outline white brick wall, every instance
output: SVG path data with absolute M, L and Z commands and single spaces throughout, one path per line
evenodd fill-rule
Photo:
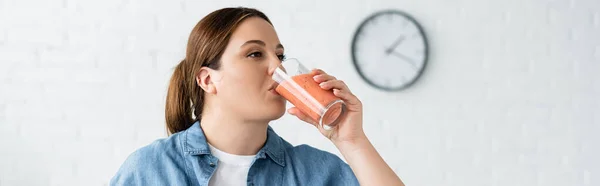
M 160 1 L 120 0 L 86 1 L 0 0 L 0 185 L 106 185 L 128 154 L 158 138 L 165 136 L 163 110 L 166 87 L 174 65 L 183 58 L 187 36 L 198 20 L 209 12 L 222 7 L 239 5 L 257 7 L 270 16 L 289 54 L 314 67 L 320 67 L 346 81 L 365 104 L 365 130 L 381 154 L 408 185 L 422 186 L 445 185 L 477 186 L 482 185 L 600 185 L 600 136 L 600 40 L 600 1 L 594 0 L 457 0 L 451 1 L 441 0 L 265 1 Z M 361 80 L 351 65 L 349 49 L 352 35 L 361 20 L 375 11 L 388 8 L 405 10 L 421 21 L 429 37 L 432 53 L 425 74 L 415 86 L 402 92 L 388 93 L 373 89 Z M 272 124 L 278 132 L 294 145 L 304 143 L 339 154 L 335 147 L 311 127 L 288 116 Z

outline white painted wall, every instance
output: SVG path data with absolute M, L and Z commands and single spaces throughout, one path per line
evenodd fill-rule
M 138 148 L 166 135 L 164 128 L 163 111 L 166 87 L 173 68 L 184 56 L 185 44 L 192 27 L 208 12 L 227 6 L 249 6 L 261 9 L 271 18 L 289 55 L 300 59 L 309 66 L 322 68 L 347 82 L 354 92 L 363 100 L 365 108 L 365 130 L 381 154 L 408 185 L 419 186 L 450 185 L 470 186 L 491 185 L 536 185 L 553 186 L 576 185 L 600 185 L 599 137 L 600 127 L 600 1 L 594 0 L 444 0 L 262 1 L 193 1 L 107 0 L 103 1 L 45 0 L 0 0 L 0 185 L 106 185 L 128 154 Z M 411 88 L 401 92 L 388 93 L 373 89 L 361 80 L 352 66 L 349 52 L 352 35 L 359 23 L 374 11 L 389 8 L 407 11 L 421 22 L 430 40 L 431 60 L 422 78 Z M 304 143 L 339 154 L 335 147 L 311 127 L 287 115 L 271 125 L 292 144 Z

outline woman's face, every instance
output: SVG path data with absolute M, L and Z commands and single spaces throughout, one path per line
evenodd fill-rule
M 263 19 L 256 17 L 252 17 L 244 20 L 231 35 L 229 42 L 221 57 L 221 68 L 216 72 L 216 76 L 212 78 L 216 91 L 215 97 L 222 108 L 245 120 L 252 121 L 270 121 L 280 118 L 285 112 L 285 100 L 275 92 L 274 88 L 275 82 L 270 78 L 274 71 L 281 62 L 284 56 L 284 49 L 279 40 L 273 26 Z

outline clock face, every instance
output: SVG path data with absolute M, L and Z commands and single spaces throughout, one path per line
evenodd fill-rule
M 377 88 L 385 90 L 400 90 L 405 88 L 414 83 L 422 73 L 426 64 L 428 52 L 427 40 L 421 27 L 413 18 L 403 12 L 395 11 L 384 11 L 375 14 L 367 18 L 359 27 L 354 36 L 352 44 L 352 56 L 354 64 L 361 77 L 371 85 Z

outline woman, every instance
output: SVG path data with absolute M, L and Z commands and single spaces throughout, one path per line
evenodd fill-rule
M 166 104 L 166 122 L 170 137 L 156 141 L 136 151 L 129 156 L 111 181 L 111 185 L 358 185 L 404 185 L 379 155 L 364 134 L 362 127 L 362 105 L 358 98 L 353 95 L 344 82 L 320 70 L 313 71 L 315 79 L 323 89 L 331 90 L 348 104 L 348 112 L 331 133 L 318 127 L 321 133 L 329 138 L 342 153 L 348 164 L 332 154 L 306 145 L 293 146 L 277 135 L 268 125 L 270 121 L 280 118 L 285 112 L 286 101 L 273 90 L 274 81 L 269 77 L 284 58 L 284 50 L 269 19 L 260 11 L 247 8 L 225 8 L 210 13 L 197 24 L 190 34 L 185 59 L 178 64 L 170 81 Z M 292 108 L 287 111 L 302 120 L 314 125 L 319 126 L 296 108 Z

